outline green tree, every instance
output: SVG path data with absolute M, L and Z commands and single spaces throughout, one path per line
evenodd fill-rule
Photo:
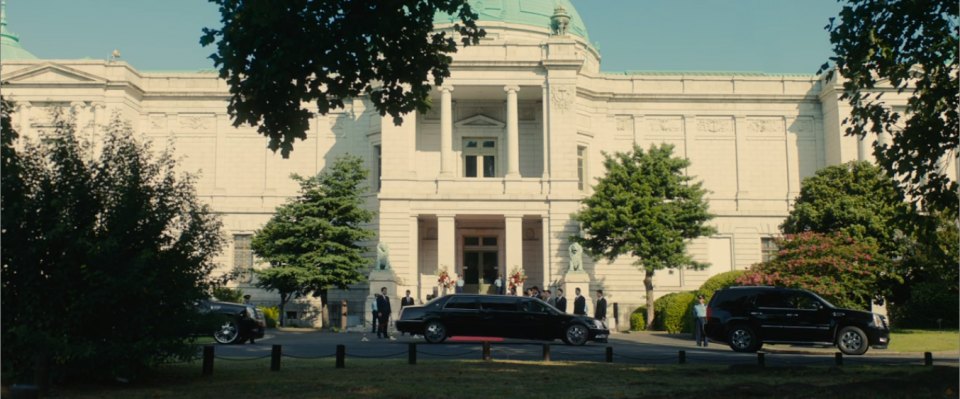
M 645 271 L 644 285 L 646 290 L 647 328 L 652 328 L 655 318 L 653 277 L 657 270 L 685 267 L 701 268 L 706 265 L 694 261 L 685 251 L 688 240 L 715 233 L 714 229 L 704 224 L 711 219 L 701 182 L 692 183 L 693 179 L 684 173 L 690 160 L 672 157 L 673 145 L 664 144 L 660 146 L 652 146 L 647 152 L 635 144 L 632 152 L 605 155 L 606 175 L 598 180 L 592 195 L 584 200 L 584 209 L 573 217 L 582 224 L 585 237 L 570 238 L 580 243 L 594 256 L 613 260 L 623 255 L 633 256 L 637 267 Z
M 428 108 L 429 78 L 438 86 L 449 76 L 450 54 L 457 51 L 457 41 L 447 32 L 433 32 L 433 20 L 437 11 L 459 16 L 459 22 L 454 27 L 464 46 L 477 43 L 486 33 L 476 25 L 477 14 L 473 12 L 467 0 L 209 0 L 219 5 L 223 27 L 219 29 L 204 28 L 200 43 L 205 46 L 216 42 L 217 50 L 211 57 L 230 87 L 231 97 L 228 109 L 236 126 L 243 124 L 257 127 L 260 134 L 270 138 L 269 147 L 287 157 L 292 150 L 295 139 L 305 139 L 313 111 L 302 103 L 316 102 L 316 112 L 322 115 L 333 109 L 342 108 L 346 98 L 368 95 L 381 116 L 389 113 L 398 125 L 402 120 L 401 115 L 413 111 L 425 112 Z
M 363 161 L 358 157 L 347 155 L 337 159 L 334 164 L 316 176 L 309 178 L 292 175 L 301 187 L 298 197 L 279 207 L 275 216 L 253 236 L 252 245 L 254 253 L 268 262 L 271 267 L 256 271 L 258 278 L 257 286 L 280 293 L 280 306 L 281 326 L 284 322 L 284 308 L 289 300 L 311 294 L 321 298 L 324 326 L 328 325 L 327 294 L 329 288 L 346 289 L 351 284 L 365 280 L 363 272 L 370 262 L 362 256 L 366 249 L 358 244 L 374 237 L 374 232 L 362 226 L 373 219 L 374 213 L 364 208 L 361 196 L 368 172 L 362 167 Z
M 9 120 L 3 122 L 4 160 L 19 164 L 3 170 L 4 193 L 3 219 L 2 312 L 3 372 L 22 380 L 37 361 L 59 378 L 132 378 L 161 361 L 191 358 L 196 353 L 188 338 L 199 330 L 200 318 L 193 304 L 209 295 L 214 258 L 223 244 L 219 218 L 197 200 L 192 177 L 176 174 L 176 163 L 170 151 L 156 152 L 133 136 L 130 126 L 114 116 L 105 129 L 98 158 L 92 157 L 91 148 L 77 140 L 73 121 L 57 113 L 55 126 L 40 143 L 25 142 L 19 154 L 12 154 Z M 19 178 L 20 192 L 8 191 L 7 183 Z
M 960 141 L 958 112 L 960 100 L 958 41 L 958 2 L 954 0 L 843 0 L 844 4 L 838 19 L 832 18 L 827 26 L 835 55 L 829 59 L 837 66 L 827 74 L 830 79 L 835 72 L 842 78 L 843 92 L 841 98 L 848 101 L 852 108 L 851 115 L 844 121 L 849 124 L 845 134 L 863 137 L 870 133 L 891 133 L 892 145 L 877 145 L 874 152 L 879 162 L 891 176 L 896 176 L 910 199 L 926 203 L 926 208 L 946 210 L 956 218 L 958 206 L 958 185 L 943 168 L 948 158 L 956 158 Z M 887 86 L 899 93 L 910 92 L 904 112 L 897 112 L 882 97 Z M 819 72 L 829 69 L 829 63 L 824 63 Z
M 745 274 L 737 279 L 738 283 L 746 285 L 767 285 L 803 288 L 816 292 L 840 307 L 858 309 L 869 309 L 872 300 L 878 297 L 889 284 L 884 284 L 884 279 L 897 279 L 896 275 L 890 273 L 890 262 L 881 252 L 876 243 L 868 241 L 859 242 L 843 232 L 825 234 L 812 232 L 807 232 L 794 235 L 788 235 L 777 240 L 777 244 L 780 248 L 778 255 L 770 261 L 753 265 Z
M 784 234 L 795 234 L 805 232 L 830 233 L 840 231 L 859 241 L 869 241 L 879 245 L 887 255 L 893 257 L 900 251 L 896 237 L 904 232 L 906 219 L 910 209 L 897 189 L 895 183 L 883 169 L 868 162 L 854 162 L 822 168 L 814 175 L 803 180 L 800 193 L 791 212 L 780 226 Z

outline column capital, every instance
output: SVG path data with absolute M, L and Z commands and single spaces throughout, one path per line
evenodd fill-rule
M 449 84 L 445 84 L 437 88 L 441 93 L 445 92 L 449 93 L 454 91 L 454 86 Z
M 517 93 L 520 89 L 518 85 L 508 85 L 504 86 L 504 91 L 509 93 L 511 92 Z

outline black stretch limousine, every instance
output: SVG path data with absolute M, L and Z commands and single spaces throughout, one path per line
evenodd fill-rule
M 588 341 L 605 342 L 610 332 L 604 323 L 589 317 L 566 314 L 536 298 L 499 295 L 454 294 L 437 298 L 421 306 L 404 307 L 396 324 L 397 331 L 423 335 L 428 343 L 439 343 L 452 336 L 480 336 L 545 340 L 561 339 L 569 345 L 582 345 Z

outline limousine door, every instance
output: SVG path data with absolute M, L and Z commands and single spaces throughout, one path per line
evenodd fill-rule
M 467 335 L 477 335 L 477 332 L 481 325 L 479 306 L 476 296 L 454 296 L 448 300 L 442 312 L 442 320 L 448 331 L 448 336 Z
M 486 336 L 490 336 L 516 338 L 524 338 L 526 332 L 523 327 L 524 321 L 524 313 L 518 306 L 518 298 L 510 296 L 485 296 L 480 299 L 481 308 L 480 313 L 481 324 L 479 327 L 479 334 Z

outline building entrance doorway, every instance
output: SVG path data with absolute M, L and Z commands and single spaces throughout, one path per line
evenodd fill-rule
M 464 237 L 463 266 L 464 292 L 468 293 L 491 294 L 497 293 L 494 284 L 497 277 L 499 268 L 499 255 L 497 243 L 497 237 Z

